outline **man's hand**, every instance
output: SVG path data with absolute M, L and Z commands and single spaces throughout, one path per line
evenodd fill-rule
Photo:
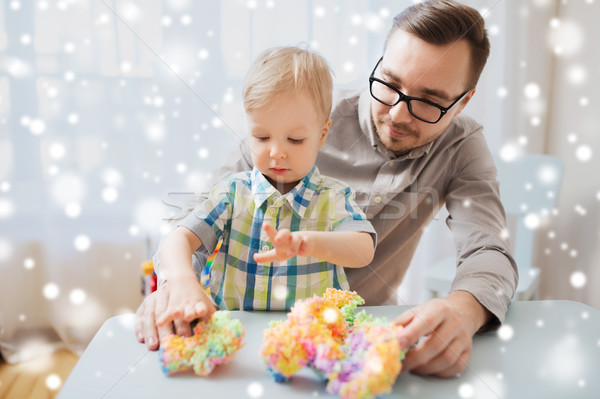
M 291 232 L 287 229 L 282 229 L 278 231 L 273 227 L 264 222 L 263 227 L 274 247 L 272 250 L 254 254 L 254 260 L 259 263 L 266 263 L 286 260 L 298 255 L 301 256 L 311 256 L 315 246 L 314 242 L 311 238 L 310 233 L 304 232 Z
M 408 310 L 393 321 L 404 326 L 398 337 L 401 347 L 405 349 L 417 344 L 414 348 L 409 351 L 403 361 L 403 371 L 409 371 L 423 375 L 431 375 L 439 377 L 453 377 L 465 370 L 471 358 L 473 339 L 474 334 L 486 323 L 489 316 L 487 311 L 470 293 L 463 291 L 456 291 L 451 293 L 445 298 L 433 299 L 421 305 Z M 425 337 L 421 342 L 417 343 L 421 337 Z
M 146 297 L 137 310 L 135 317 L 135 333 L 139 342 L 144 343 L 149 350 L 157 350 L 159 347 L 160 340 L 170 334 L 175 334 L 186 337 L 191 335 L 191 328 L 189 323 L 181 319 L 176 319 L 169 323 L 158 326 L 156 321 L 158 317 L 164 313 L 169 301 L 170 292 L 168 284 L 164 284 L 153 293 Z

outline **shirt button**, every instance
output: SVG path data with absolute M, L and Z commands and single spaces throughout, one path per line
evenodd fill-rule
M 266 245 L 262 247 L 262 251 L 265 252 L 269 250 L 269 246 Z
M 275 208 L 270 208 L 269 212 L 273 215 L 275 215 L 277 213 L 277 209 Z
M 261 285 L 259 286 L 257 286 L 257 290 L 260 292 L 263 292 L 264 290 L 263 286 Z
M 376 196 L 374 199 L 374 202 L 377 204 L 381 203 L 382 199 L 380 196 Z

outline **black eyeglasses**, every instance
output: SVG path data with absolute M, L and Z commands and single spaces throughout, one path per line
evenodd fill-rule
M 471 90 L 465 91 L 461 96 L 448 107 L 443 107 L 435 103 L 425 99 L 409 96 L 403 93 L 388 83 L 373 76 L 383 57 L 381 57 L 375 66 L 369 78 L 370 86 L 370 92 L 373 98 L 385 105 L 392 107 L 403 101 L 407 103 L 408 109 L 412 116 L 426 123 L 435 124 L 456 104 Z

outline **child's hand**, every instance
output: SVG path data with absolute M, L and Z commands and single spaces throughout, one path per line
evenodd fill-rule
M 162 309 L 157 309 L 157 325 L 161 326 L 178 320 L 182 320 L 188 323 L 196 319 L 205 319 L 211 316 L 216 310 L 210 299 L 198 281 L 195 279 L 193 280 L 180 281 L 176 282 L 172 281 L 166 283 L 171 285 L 170 293 L 166 308 Z
M 295 256 L 311 256 L 315 246 L 313 238 L 305 232 L 291 232 L 287 229 L 282 229 L 278 231 L 273 227 L 264 222 L 263 227 L 274 247 L 272 250 L 254 254 L 254 260 L 259 263 L 266 263 L 286 260 Z

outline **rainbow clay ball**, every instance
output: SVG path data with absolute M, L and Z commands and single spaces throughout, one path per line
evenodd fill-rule
M 297 301 L 285 321 L 275 323 L 265 331 L 261 355 L 269 372 L 277 382 L 286 382 L 294 374 L 304 367 L 311 367 L 320 378 L 327 381 L 327 391 L 343 398 L 370 399 L 392 391 L 392 387 L 401 369 L 401 361 L 404 353 L 397 340 L 397 333 L 402 327 L 394 325 L 383 318 L 375 318 L 366 314 L 364 310 L 357 314 L 353 313 L 357 306 L 363 304 L 364 300 L 356 293 L 328 288 L 322 297 L 314 297 Z
M 243 345 L 244 331 L 241 321 L 230 319 L 228 311 L 216 311 L 208 322 L 199 322 L 194 329 L 191 337 L 182 337 L 174 335 L 170 335 L 161 340 L 161 345 L 159 356 L 164 374 L 169 376 L 191 370 L 197 375 L 205 376 L 211 373 L 216 366 L 229 362 Z
M 402 351 L 396 337 L 397 331 L 395 327 L 389 324 L 369 324 L 358 326 L 346 339 L 343 350 L 346 356 L 339 360 L 332 371 L 327 374 L 329 380 L 327 391 L 331 393 L 338 394 L 343 398 L 360 398 L 367 399 L 374 398 L 382 394 L 391 392 L 394 383 L 401 370 L 401 360 Z

